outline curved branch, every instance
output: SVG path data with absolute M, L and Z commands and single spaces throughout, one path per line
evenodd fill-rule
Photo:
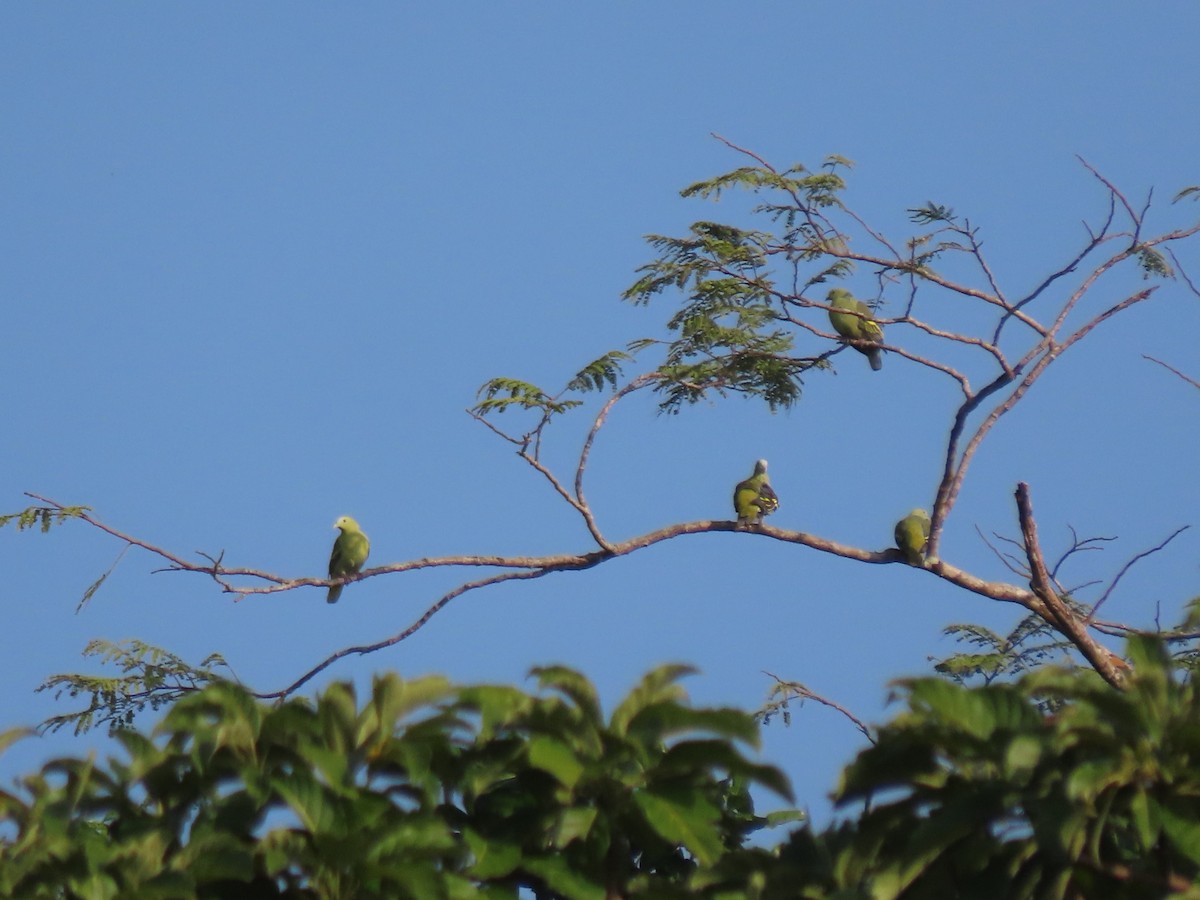
M 611 550 L 522 559 L 520 564 L 537 566 L 526 571 L 503 573 L 463 584 L 439 598 L 411 624 L 397 634 L 376 643 L 344 648 L 332 654 L 288 686 L 275 692 L 256 694 L 266 700 L 288 696 L 326 668 L 347 656 L 362 655 L 391 647 L 414 635 L 451 601 L 469 591 L 507 581 L 537 578 L 554 572 L 586 570 L 607 561 L 680 536 L 716 532 L 756 533 L 782 542 L 797 544 L 845 558 L 872 564 L 907 563 L 899 550 L 892 548 L 876 551 L 862 549 L 802 532 L 762 525 L 746 527 L 734 521 L 700 520 L 665 527 L 614 545 Z M 1031 592 L 1012 585 L 985 581 L 941 561 L 927 565 L 926 570 L 952 583 L 995 600 L 1017 603 L 1028 608 L 1033 599 Z M 401 567 L 384 567 L 389 571 L 400 571 Z M 401 564 L 411 569 L 417 566 Z M 509 559 L 508 565 L 518 561 Z
M 764 674 L 776 681 L 776 687 L 772 693 L 783 693 L 783 700 L 774 701 L 765 709 L 760 711 L 757 715 L 763 716 L 765 724 L 765 717 L 773 714 L 773 709 L 786 708 L 789 698 L 788 693 L 798 696 L 801 700 L 811 699 L 840 713 L 856 726 L 872 744 L 877 743 L 867 725 L 842 705 L 812 691 L 799 682 L 783 679 L 769 671 L 764 670 Z
M 1186 382 L 1199 389 L 1200 389 L 1200 381 L 1188 376 L 1166 363 L 1154 357 L 1143 354 L 1143 358 L 1155 363 L 1161 366 L 1174 374 Z
M 539 457 L 541 432 L 550 419 L 544 418 L 535 431 L 521 439 L 516 439 L 499 429 L 484 417 L 468 409 L 468 414 L 483 424 L 504 440 L 519 445 L 518 456 L 544 477 L 559 496 L 581 515 L 589 532 L 601 547 L 607 549 L 608 545 L 599 530 L 593 514 L 582 496 L 573 496 L 547 467 L 541 463 Z M 529 445 L 535 432 L 537 436 L 534 453 L 529 453 Z M 611 400 L 605 407 L 605 413 L 611 404 Z M 576 483 L 577 489 L 579 481 L 577 476 Z
M 1185 525 L 1178 528 L 1164 540 L 1154 547 L 1138 553 L 1128 560 L 1113 579 L 1102 595 L 1094 605 L 1085 623 L 1090 625 L 1101 606 L 1105 603 L 1120 581 L 1132 566 L 1137 562 L 1163 549 L 1182 532 L 1187 530 L 1190 526 Z
M 314 677 L 338 661 L 352 655 L 365 655 L 393 646 L 409 637 L 421 628 L 441 609 L 456 597 L 475 589 L 506 581 L 537 578 L 555 570 L 540 570 L 505 573 L 463 584 L 443 596 L 412 624 L 402 631 L 384 640 L 370 644 L 346 647 L 330 655 L 283 689 L 270 692 L 251 692 L 261 699 L 282 699 L 288 697 Z
M 748 527 L 729 520 L 700 520 L 667 526 L 591 552 L 549 555 L 540 557 L 458 556 L 419 559 L 376 567 L 339 580 L 345 583 L 383 575 L 434 567 L 488 567 L 520 570 L 494 574 L 462 584 L 442 596 L 401 632 L 379 642 L 345 648 L 333 653 L 286 688 L 257 696 L 271 699 L 292 693 L 316 675 L 345 656 L 366 654 L 390 647 L 414 635 L 454 598 L 476 589 L 512 580 L 527 580 L 562 571 L 581 571 L 662 542 L 686 535 L 726 532 L 758 535 L 864 563 L 908 565 L 899 549 L 867 550 L 803 532 L 763 524 Z M 129 545 L 140 547 L 172 563 L 165 571 L 184 571 L 206 574 L 214 578 L 226 593 L 236 594 L 239 600 L 248 595 L 277 593 L 305 586 L 328 587 L 330 580 L 315 578 L 287 578 L 260 570 L 221 567 L 218 560 L 206 565 L 189 562 L 176 554 L 115 529 L 88 515 L 81 516 L 87 523 Z M 980 579 L 941 560 L 931 560 L 921 568 L 960 587 L 998 601 L 1016 603 L 1029 608 L 1034 596 L 1028 591 L 1012 585 Z M 248 587 L 231 584 L 225 576 L 249 576 L 270 582 L 266 585 Z M 64 508 L 56 501 L 30 493 L 34 498 L 55 508 Z
M 657 373 L 646 373 L 635 378 L 614 393 L 603 406 L 596 416 L 584 442 L 575 474 L 575 495 L 578 508 L 583 516 L 590 532 L 599 545 L 608 552 L 613 552 L 613 547 L 602 535 L 586 500 L 583 490 L 583 476 L 596 436 L 614 405 L 625 396 L 655 381 L 659 377 Z

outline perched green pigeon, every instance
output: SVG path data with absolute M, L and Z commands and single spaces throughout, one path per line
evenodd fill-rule
M 925 560 L 925 551 L 930 531 L 930 515 L 923 509 L 918 508 L 913 510 L 895 525 L 894 534 L 896 545 L 902 552 L 910 565 L 921 566 Z
M 844 338 L 875 343 L 883 342 L 883 329 L 871 316 L 871 309 L 866 303 L 853 297 L 850 292 L 842 288 L 834 288 L 828 294 L 827 301 L 832 308 L 829 313 L 829 319 L 835 331 Z M 882 350 L 877 347 L 855 345 L 855 349 L 867 356 L 872 369 L 877 371 L 882 368 Z M 861 317 L 845 312 L 835 312 L 834 309 L 861 313 Z
M 332 579 L 359 572 L 368 558 L 370 546 L 369 539 L 354 519 L 348 516 L 342 516 L 333 524 L 340 532 L 334 543 L 329 564 L 329 577 Z M 342 592 L 344 585 L 338 584 L 328 588 L 327 603 L 336 603 Z
M 752 476 L 736 485 L 733 497 L 733 501 L 739 524 L 756 524 L 761 523 L 763 516 L 773 513 L 779 506 L 778 498 L 768 480 L 766 459 L 761 459 L 756 462 Z

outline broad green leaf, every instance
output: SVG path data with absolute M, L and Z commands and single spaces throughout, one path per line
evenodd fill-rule
M 625 735 L 628 731 L 629 724 L 635 716 L 648 706 L 668 702 L 681 703 L 686 700 L 686 694 L 681 686 L 675 683 L 680 679 L 697 671 L 693 667 L 679 664 L 668 664 L 650 671 L 634 686 L 612 714 L 610 721 L 610 729 L 619 735 Z
M 530 766 L 547 771 L 569 790 L 573 790 L 585 769 L 572 748 L 559 740 L 545 736 L 535 736 L 529 739 L 528 748 L 528 758 Z
M 349 776 L 352 757 L 340 749 L 332 749 L 321 746 L 306 746 L 303 751 L 304 759 L 311 764 L 313 770 L 321 775 L 325 784 L 333 792 L 351 795 L 356 791 Z
M 1195 864 L 1200 865 L 1200 799 L 1193 797 L 1186 799 L 1173 799 L 1160 805 L 1159 810 L 1163 830 L 1175 847 Z
M 397 820 L 393 815 L 386 821 L 380 818 L 380 827 L 373 830 L 370 840 L 358 838 L 364 858 L 373 861 L 397 857 L 402 863 L 420 857 L 433 857 L 441 852 L 454 849 L 457 843 L 445 823 L 436 818 L 407 815 Z M 361 802 L 351 814 L 351 819 L 364 806 Z M 349 833 L 354 838 L 353 826 Z
M 452 690 L 449 680 L 441 676 L 430 676 L 409 681 L 403 679 L 395 673 L 389 672 L 381 675 L 377 674 L 372 680 L 371 698 L 360 715 L 355 737 L 355 746 L 363 746 L 391 736 L 396 732 L 402 719 L 418 710 L 426 708 L 447 698 Z
M 704 732 L 738 740 L 757 748 L 760 741 L 760 730 L 757 722 L 743 710 L 728 708 L 693 708 L 673 699 L 663 702 L 650 703 L 636 712 L 630 720 L 627 728 L 630 732 L 644 729 L 658 741 L 678 734 L 693 732 Z
M 1005 751 L 1004 763 L 1006 775 L 1011 779 L 1018 779 L 1023 781 L 1036 766 L 1042 754 L 1043 748 L 1043 742 L 1037 738 L 1029 735 L 1018 735 L 1008 745 Z
M 559 816 L 556 824 L 551 831 L 550 838 L 551 846 L 561 849 L 576 839 L 585 837 L 590 831 L 599 813 L 595 806 L 570 808 L 563 811 Z
M 776 767 L 754 763 L 742 756 L 735 747 L 722 740 L 700 740 L 682 741 L 669 748 L 648 775 L 651 780 L 718 770 L 762 784 L 790 802 L 793 798 L 790 783 L 786 775 Z
M 226 832 L 208 830 L 200 834 L 192 833 L 186 843 L 172 861 L 172 867 L 178 871 L 184 872 L 197 881 L 228 879 L 247 881 L 254 876 L 253 847 Z
M 529 674 L 537 679 L 539 686 L 543 689 L 552 689 L 571 699 L 585 715 L 588 721 L 598 726 L 602 721 L 602 712 L 599 697 L 594 686 L 587 678 L 577 671 L 565 666 L 532 667 Z
M 1140 845 L 1141 853 L 1150 853 L 1158 840 L 1162 824 L 1158 804 L 1146 791 L 1135 787 L 1129 806 L 1133 823 Z
M 306 772 L 297 771 L 290 776 L 277 778 L 272 781 L 274 788 L 297 816 L 305 829 L 314 835 L 327 832 L 341 833 L 341 817 L 321 786 Z
M 603 887 L 594 883 L 585 875 L 574 870 L 566 860 L 557 856 L 525 860 L 523 867 L 543 879 L 552 891 L 570 900 L 604 900 L 606 893 Z
M 1114 763 L 1105 759 L 1083 763 L 1073 768 L 1067 777 L 1066 786 L 1067 797 L 1073 801 L 1084 801 L 1089 803 L 1108 788 L 1121 784 L 1129 773 L 1121 767 L 1114 768 Z
M 667 841 L 685 847 L 705 865 L 713 865 L 724 849 L 717 825 L 719 813 L 697 790 L 659 788 L 639 790 L 634 793 L 634 799 L 648 823 Z
M 1011 728 L 1031 727 L 1041 721 L 1040 715 L 1016 690 L 1006 685 L 997 685 L 974 689 L 970 689 L 938 679 L 928 678 L 908 682 L 913 709 L 927 710 L 941 720 L 981 740 L 989 739 L 998 727 Z
M 534 700 L 522 691 L 506 686 L 483 685 L 463 688 L 459 693 L 459 704 L 464 707 L 477 710 L 480 716 L 479 736 L 483 739 L 487 739 L 493 736 L 497 731 L 526 716 L 534 704 Z
M 9 747 L 21 739 L 28 737 L 36 736 L 37 732 L 34 729 L 21 727 L 17 727 L 8 729 L 0 733 L 0 755 Z
M 898 896 L 909 887 L 955 843 L 977 832 L 982 814 L 986 814 L 989 810 L 980 807 L 973 797 L 964 797 L 937 810 L 917 823 L 911 833 L 904 838 L 905 852 L 898 860 L 887 862 L 872 880 L 872 897 L 890 899 Z
M 765 818 L 767 827 L 772 828 L 782 825 L 808 821 L 809 817 L 807 813 L 803 810 L 795 809 L 786 809 L 771 812 L 766 814 Z
M 344 682 L 335 682 L 326 688 L 317 705 L 317 716 L 322 725 L 324 741 L 326 746 L 332 749 L 346 751 L 353 749 L 358 715 L 356 699 L 353 686 Z
M 463 836 L 474 858 L 470 871 L 473 877 L 481 879 L 491 879 L 509 875 L 521 862 L 522 851 L 518 845 L 493 838 L 485 838 L 472 829 L 464 829 Z

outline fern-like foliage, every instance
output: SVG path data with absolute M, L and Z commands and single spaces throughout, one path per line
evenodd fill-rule
M 672 413 L 713 393 L 723 396 L 734 393 L 763 398 L 772 410 L 790 407 L 800 399 L 803 373 L 824 363 L 821 359 L 794 356 L 794 334 L 784 326 L 785 317 L 768 270 L 768 254 L 773 251 L 771 235 L 703 221 L 694 224 L 688 237 L 674 238 L 658 235 L 647 238 L 660 256 L 638 270 L 644 274 L 624 293 L 625 299 L 642 305 L 667 289 L 686 291 L 685 304 L 667 323 L 675 337 L 666 343 L 666 358 L 658 369 L 662 411 Z M 708 185 L 709 194 L 720 190 L 718 186 Z
M 86 696 L 90 699 L 86 708 L 54 716 L 41 723 L 42 730 L 53 732 L 70 725 L 78 735 L 102 723 L 113 732 L 132 726 L 136 714 L 147 708 L 156 710 L 223 678 L 214 671 L 218 667 L 229 667 L 220 654 L 212 653 L 197 666 L 192 666 L 173 653 L 136 639 L 117 642 L 98 639 L 89 642 L 83 652 L 84 656 L 98 659 L 101 665 L 118 668 L 118 675 L 95 675 L 71 673 L 53 675 L 37 687 L 37 691 L 54 691 L 54 698 Z
M 482 385 L 477 393 L 477 403 L 467 411 L 481 421 L 492 415 L 515 409 L 535 412 L 537 416 L 530 428 L 522 433 L 509 433 L 488 422 L 491 429 L 520 448 L 520 453 L 536 460 L 539 456 L 542 435 L 546 427 L 557 417 L 583 405 L 584 401 L 580 395 L 618 388 L 623 374 L 623 364 L 632 359 L 635 347 L 629 352 L 618 350 L 609 351 L 586 365 L 572 377 L 558 393 L 552 395 L 538 386 L 522 380 L 504 377 L 494 378 Z
M 980 625 L 958 623 L 947 626 L 943 633 L 972 648 L 970 651 L 954 654 L 936 663 L 934 670 L 961 684 L 987 684 L 1012 678 L 1068 656 L 1073 645 L 1038 616 L 1031 614 L 1022 618 L 1009 633 L 1002 635 Z M 1078 615 L 1086 617 L 1088 608 L 1065 596 L 1063 601 Z
M 1166 256 L 1154 247 L 1145 246 L 1137 249 L 1136 255 L 1145 280 L 1153 277 L 1170 278 L 1174 276 L 1174 271 L 1168 262 Z
M 622 374 L 622 363 L 631 359 L 631 354 L 615 349 L 589 363 L 574 376 L 558 394 L 552 396 L 536 385 L 518 379 L 503 377 L 493 378 L 483 384 L 477 392 L 478 403 L 469 411 L 480 416 L 503 412 L 514 407 L 526 410 L 537 410 L 547 418 L 562 414 L 583 404 L 581 399 L 564 398 L 564 394 L 576 394 L 603 390 L 606 386 L 615 388 Z
M 87 506 L 52 507 L 35 505 L 15 513 L 0 515 L 0 528 L 14 522 L 18 531 L 39 527 L 43 533 L 48 532 L 53 525 L 59 525 L 70 519 L 79 518 L 92 510 Z
M 979 230 L 949 205 L 932 201 L 907 209 L 914 231 L 896 242 L 868 224 L 846 201 L 850 160 L 832 155 L 814 170 L 800 164 L 779 170 L 752 152 L 728 145 L 752 163 L 683 188 L 682 197 L 716 202 L 735 192 L 753 196 L 748 216 L 740 207 L 738 225 L 701 217 L 681 235 L 651 234 L 646 237 L 654 257 L 636 270 L 636 279 L 620 296 L 639 307 L 666 301 L 671 306 L 665 334 L 627 344 L 630 354 L 655 349 L 663 356 L 625 386 L 649 385 L 658 396 L 659 411 L 673 414 L 694 403 L 734 395 L 764 401 L 773 413 L 799 403 L 810 371 L 832 369 L 831 359 L 848 344 L 831 331 L 827 301 L 829 286 L 841 282 L 862 294 L 864 273 L 875 283 L 871 305 L 889 325 L 888 344 L 903 349 L 908 325 L 942 340 L 978 347 L 999 362 L 1007 380 L 1016 374 L 997 346 L 1005 324 L 1022 321 L 1040 343 L 1046 334 L 1027 307 L 1052 282 L 1069 274 L 1109 236 L 1112 214 L 1078 260 L 1010 307 L 983 254 Z M 571 391 L 618 389 L 622 357 L 613 352 L 586 367 L 556 396 L 520 379 L 501 378 L 485 383 L 473 413 L 482 416 L 516 406 L 542 414 L 532 430 L 519 437 L 503 435 L 537 455 L 537 443 L 547 422 L 578 405 Z M 919 289 L 983 301 L 1000 311 L 990 342 L 923 321 L 924 301 L 917 310 Z M 1135 244 L 1122 253 L 1148 277 L 1172 277 L 1172 255 L 1157 246 L 1190 235 L 1187 231 L 1142 241 L 1140 217 L 1130 209 Z M 914 356 L 915 350 L 903 355 L 958 377 L 935 361 Z M 1183 188 L 1176 199 L 1192 196 L 1192 188 Z M 1045 352 L 1036 342 L 1029 352 Z
M 603 355 L 585 366 L 567 383 L 565 391 L 583 393 L 593 391 L 603 391 L 606 387 L 616 389 L 623 371 L 622 363 L 633 359 L 629 352 L 614 350 Z
M 694 183 L 681 191 L 681 196 L 686 198 L 696 196 L 706 199 L 718 199 L 722 193 L 732 188 L 748 190 L 757 193 L 764 191 L 783 192 L 792 200 L 792 204 L 781 208 L 801 213 L 807 209 L 818 209 L 840 205 L 839 194 L 847 186 L 839 170 L 853 168 L 852 161 L 842 156 L 832 155 L 826 158 L 821 167 L 825 171 L 815 172 L 798 163 L 781 172 L 762 166 L 744 166 L 711 179 Z M 755 211 L 765 211 L 775 208 L 770 204 L 764 204 Z
M 928 225 L 941 223 L 948 224 L 957 224 L 957 219 L 952 208 L 929 201 L 924 206 L 908 209 L 910 220 L 919 225 Z
M 574 400 L 559 400 L 549 395 L 536 385 L 516 379 L 499 376 L 488 381 L 477 392 L 478 403 L 472 408 L 472 412 L 482 416 L 492 413 L 502 413 L 513 407 L 528 410 L 538 410 L 547 415 L 558 415 L 580 405 L 582 401 Z

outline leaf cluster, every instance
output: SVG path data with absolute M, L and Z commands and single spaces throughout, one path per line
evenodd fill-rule
M 1090 670 L 1076 671 L 1047 666 L 1012 683 L 969 688 L 934 677 L 899 684 L 908 710 L 878 732 L 878 743 L 862 752 L 843 775 L 838 800 L 872 803 L 858 821 L 850 848 L 836 862 L 840 882 L 869 884 L 872 897 L 1154 897 L 1189 891 L 1200 875 L 1200 772 L 1194 764 L 1200 753 L 1200 701 L 1193 681 L 1180 677 L 1160 640 L 1139 636 L 1128 643 L 1133 670 L 1125 691 L 1115 691 Z M 1041 697 L 1055 698 L 1056 713 L 1046 716 L 1038 706 Z
M 552 395 L 536 385 L 519 379 L 504 377 L 493 378 L 483 384 L 477 392 L 477 403 L 467 411 L 481 421 L 494 414 L 500 414 L 514 408 L 537 412 L 537 418 L 533 427 L 522 435 L 514 436 L 501 431 L 488 422 L 489 427 L 511 442 L 518 445 L 523 453 L 533 444 L 533 457 L 538 455 L 541 433 L 555 418 L 584 404 L 581 395 L 616 388 L 622 375 L 624 363 L 632 359 L 631 353 L 613 350 L 590 362 L 577 372 L 557 394 Z
M 757 744 L 757 728 L 749 716 L 736 710 L 692 708 L 678 683 L 688 669 L 668 666 L 649 673 L 605 720 L 592 685 L 572 669 L 536 669 L 537 694 L 501 686 L 453 687 L 440 676 L 406 681 L 393 674 L 376 677 L 361 703 L 350 684 L 334 683 L 312 702 L 299 698 L 269 707 L 232 682 L 215 681 L 175 702 L 151 737 L 129 728 L 115 733 L 127 759 L 100 765 L 89 759 L 55 759 L 0 801 L 0 896 L 177 897 L 515 897 L 524 890 L 540 897 L 713 896 L 727 889 L 742 893 L 748 873 L 730 862 L 750 833 L 768 823 L 754 811 L 748 788 L 758 784 L 786 797 L 790 791 L 782 772 L 747 759 L 740 746 Z
M 657 371 L 662 378 L 657 389 L 666 395 L 659 408 L 672 414 L 714 392 L 720 395 L 735 393 L 763 398 L 772 410 L 790 407 L 799 399 L 805 371 L 824 364 L 817 359 L 793 357 L 794 337 L 774 299 L 775 288 L 766 271 L 770 235 L 711 222 L 694 222 L 689 236 L 681 238 L 654 235 L 647 238 L 660 256 L 638 270 L 644 273 L 622 296 L 640 304 L 671 287 L 686 292 L 683 306 L 667 323 L 676 337 L 666 343 L 666 358 Z
M 16 513 L 0 515 L 0 529 L 14 521 L 18 531 L 39 527 L 43 533 L 48 532 L 53 525 L 59 525 L 70 519 L 82 517 L 92 509 L 87 506 L 68 506 L 58 507 L 33 505 Z
M 39 685 L 36 691 L 54 691 L 54 698 L 87 696 L 90 700 L 87 708 L 51 717 L 41 726 L 52 733 L 70 724 L 77 735 L 98 725 L 106 725 L 113 731 L 131 726 L 136 715 L 146 709 L 155 711 L 220 679 L 216 669 L 229 666 L 220 654 L 212 653 L 195 667 L 171 652 L 136 639 L 114 642 L 94 638 L 83 650 L 83 656 L 97 658 L 102 664 L 117 667 L 119 675 L 93 675 L 77 673 L 55 674 Z
M 622 351 L 609 351 L 582 368 L 557 395 L 552 396 L 533 384 L 513 378 L 501 377 L 490 379 L 477 392 L 478 402 L 470 411 L 480 416 L 503 412 L 513 407 L 529 410 L 539 410 L 546 418 L 563 413 L 581 405 L 583 401 L 575 398 L 562 399 L 564 394 L 579 394 L 602 390 L 606 387 L 615 388 L 622 373 L 622 364 L 633 357 Z
M 689 669 L 673 665 L 651 671 L 605 719 L 593 685 L 564 666 L 535 669 L 536 692 L 495 685 L 456 688 L 438 676 L 407 682 L 392 674 L 377 677 L 361 703 L 350 685 L 336 682 L 315 699 L 265 706 L 232 682 L 218 681 L 177 701 L 152 736 L 120 729 L 124 761 L 56 759 L 0 798 L 0 896 L 326 897 L 550 897 L 949 898 L 1195 896 L 1200 863 L 1200 694 L 1156 637 L 1129 641 L 1127 690 L 1116 691 L 1091 670 L 1044 666 L 1009 682 L 967 687 L 936 676 L 897 684 L 905 707 L 845 769 L 835 799 L 855 813 L 819 833 L 803 825 L 772 847 L 746 841 L 758 828 L 800 819 L 796 812 L 757 816 L 748 789 L 756 786 L 789 797 L 785 776 L 743 754 L 758 741 L 752 718 L 736 710 L 691 707 L 678 682 Z M 20 735 L 0 736 L 0 750 Z
M 976 683 L 990 684 L 994 681 L 1013 677 L 1066 657 L 1073 645 L 1039 616 L 1031 614 L 1023 617 L 1011 631 L 1003 635 L 980 625 L 968 623 L 954 623 L 943 629 L 943 633 L 972 648 L 967 652 L 953 654 L 935 664 L 934 670 L 961 684 Z M 1064 601 L 1075 614 L 1086 613 L 1077 602 L 1064 597 Z

